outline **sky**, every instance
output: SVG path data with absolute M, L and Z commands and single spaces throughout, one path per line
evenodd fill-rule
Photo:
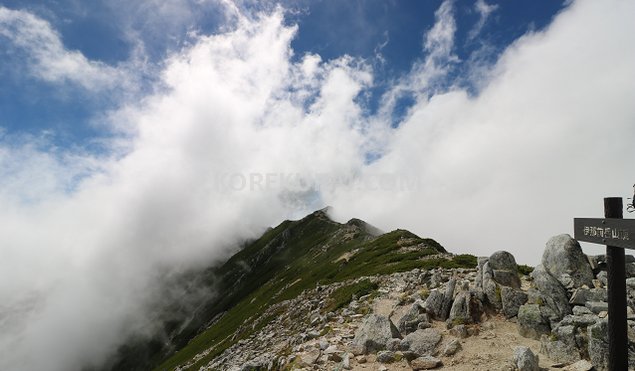
M 629 17 L 635 13 L 635 0 L 516 1 L 285 1 L 279 2 L 208 0 L 0 1 L 0 369 L 73 370 L 103 362 L 129 335 L 152 334 L 152 308 L 160 307 L 165 276 L 223 261 L 246 239 L 257 237 L 268 227 L 330 205 L 333 219 L 342 222 L 356 216 L 386 231 L 401 228 L 435 239 L 452 252 L 486 256 L 500 249 L 512 252 L 519 263 L 538 265 L 546 240 L 557 234 L 572 233 L 573 217 L 602 217 L 603 196 L 632 197 L 635 126 L 635 25 Z M 603 250 L 583 243 L 587 253 L 599 253 Z

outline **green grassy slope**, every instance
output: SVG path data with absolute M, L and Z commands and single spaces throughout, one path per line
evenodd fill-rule
M 216 287 L 221 295 L 199 312 L 178 338 L 177 351 L 158 366 L 156 370 L 173 370 L 176 366 L 193 361 L 194 356 L 209 348 L 209 353 L 194 364 L 194 370 L 207 363 L 230 346 L 264 327 L 272 318 L 262 318 L 262 314 L 273 304 L 296 297 L 302 291 L 319 283 L 324 284 L 365 276 L 403 271 L 419 268 L 427 269 L 438 266 L 449 267 L 475 267 L 476 259 L 470 256 L 456 256 L 450 259 L 434 255 L 446 251 L 436 241 L 419 237 L 405 230 L 398 230 L 376 237 L 371 234 L 363 222 L 355 219 L 346 224 L 339 224 L 329 219 L 324 212 L 318 211 L 298 221 L 286 221 L 247 246 L 220 267 L 204 272 L 206 282 Z M 224 313 L 220 319 L 207 328 L 203 325 L 220 313 Z M 248 322 L 251 326 L 240 326 Z

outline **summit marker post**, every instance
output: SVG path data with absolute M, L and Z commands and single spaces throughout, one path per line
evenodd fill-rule
M 606 245 L 608 288 L 608 331 L 609 353 L 609 371 L 628 370 L 628 348 L 626 302 L 625 248 L 635 249 L 635 220 L 623 220 L 623 203 L 621 197 L 609 197 L 604 199 L 605 219 L 579 218 L 574 218 L 574 232 L 575 240 Z

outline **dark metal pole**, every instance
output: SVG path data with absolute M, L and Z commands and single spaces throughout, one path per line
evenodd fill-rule
M 625 253 L 623 248 L 611 246 L 607 245 L 608 295 L 608 330 L 609 352 L 609 371 L 620 371 L 628 369 L 628 341 L 627 334 L 626 295 Z M 616 197 L 604 198 L 605 217 L 610 218 L 623 219 L 623 207 L 622 198 Z

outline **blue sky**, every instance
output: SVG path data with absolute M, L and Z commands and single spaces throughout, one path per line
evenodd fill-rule
M 574 217 L 601 216 L 604 196 L 632 197 L 635 126 L 635 22 L 635 0 L 511 1 L 293 1 L 277 2 L 213 0 L 0 1 L 0 304 L 0 369 L 43 370 L 83 369 L 87 358 L 97 364 L 129 336 L 153 330 L 152 313 L 166 293 L 159 284 L 164 274 L 224 260 L 244 241 L 287 219 L 296 219 L 328 205 L 333 220 L 362 219 L 385 231 L 401 228 L 438 241 L 450 252 L 488 256 L 499 249 L 511 252 L 521 264 L 539 265 L 546 241 L 554 235 L 572 233 Z M 600 249 L 582 245 L 586 253 L 601 253 Z
M 373 66 L 375 74 L 375 86 L 369 90 L 368 110 L 376 110 L 378 100 L 392 81 L 407 73 L 416 58 L 423 58 L 422 42 L 424 33 L 434 24 L 434 12 L 442 2 L 438 1 L 327 1 L 294 1 L 283 4 L 289 9 L 285 23 L 299 25 L 298 33 L 291 44 L 297 59 L 308 53 L 317 53 L 326 61 L 346 55 L 362 58 Z M 195 30 L 202 35 L 221 32 L 225 20 L 216 2 L 186 3 L 187 13 L 171 21 L 144 14 L 153 7 L 152 2 L 121 6 L 119 2 L 37 1 L 4 1 L 0 4 L 9 9 L 26 11 L 46 21 L 59 36 L 66 50 L 79 51 L 89 60 L 115 66 L 127 63 L 134 58 L 144 58 L 148 70 L 141 77 L 147 82 L 137 95 L 141 96 L 151 90 L 165 59 L 191 42 L 188 32 Z M 32 77 L 24 65 L 24 52 L 5 37 L 1 39 L 3 44 L 0 71 L 0 124 L 9 133 L 27 133 L 38 135 L 45 130 L 59 146 L 84 145 L 93 138 L 112 134 L 94 122 L 105 112 L 123 103 L 116 87 L 106 92 L 90 92 L 71 84 L 55 84 Z M 473 1 L 458 1 L 454 3 L 457 27 L 454 48 L 458 61 L 444 82 L 470 85 L 469 81 L 461 80 L 466 63 L 480 50 L 487 49 L 481 56 L 492 63 L 506 46 L 528 31 L 543 29 L 564 5 L 562 1 L 541 0 L 510 2 L 482 2 L 492 9 L 485 19 Z M 406 97 L 396 109 L 397 119 L 412 101 Z M 142 55 L 134 56 L 140 46 L 143 50 Z M 243 4 L 244 8 L 254 10 L 251 4 Z M 478 26 L 478 35 L 472 35 Z

